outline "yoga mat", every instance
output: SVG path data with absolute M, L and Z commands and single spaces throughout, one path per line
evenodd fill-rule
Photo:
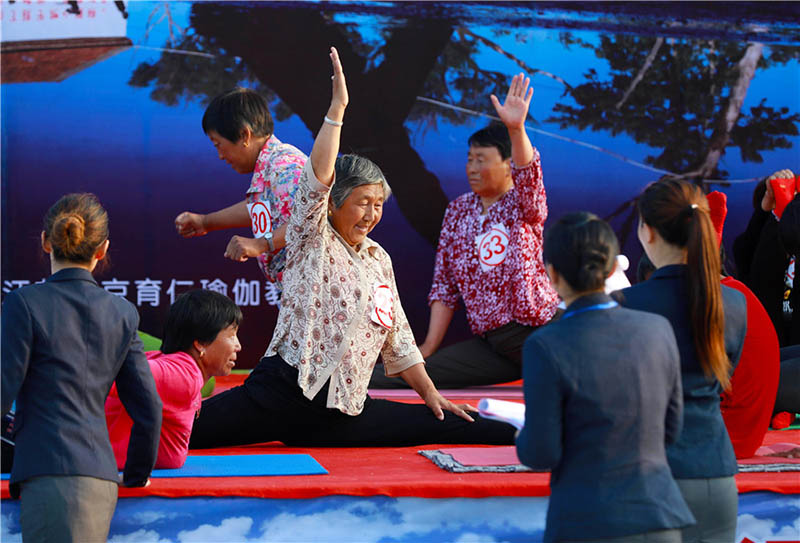
M 151 478 L 200 477 L 279 476 L 294 475 L 305 475 L 328 474 L 327 470 L 320 465 L 313 457 L 307 454 L 262 454 L 260 455 L 228 455 L 214 456 L 208 455 L 188 456 L 183 468 L 173 469 L 157 469 L 152 471 Z M 2 480 L 7 480 L 10 474 L 2 474 Z
M 458 473 L 500 473 L 507 474 L 511 473 L 530 472 L 534 471 L 527 467 L 518 463 L 509 465 L 465 465 L 454 459 L 452 455 L 442 450 L 420 450 L 418 453 L 428 459 L 440 468 L 449 472 Z
M 324 474 L 329 473 L 313 457 L 307 454 L 267 454 L 263 455 L 228 455 L 214 456 L 208 455 L 188 456 L 183 468 L 173 469 L 157 469 L 152 472 L 151 478 L 186 477 L 228 477 L 251 476 L 305 475 Z
M 451 455 L 454 460 L 465 466 L 497 466 L 518 465 L 520 462 L 517 456 L 515 446 L 498 446 L 496 447 L 454 448 L 445 448 L 439 449 L 440 452 Z

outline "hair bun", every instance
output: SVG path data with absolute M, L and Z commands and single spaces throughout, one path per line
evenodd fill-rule
M 91 261 L 95 253 L 102 243 L 108 239 L 108 218 L 106 210 L 101 206 L 96 196 L 90 193 L 71 193 L 60 198 L 48 211 L 44 219 L 43 230 L 46 240 L 50 242 L 54 257 L 58 260 L 86 263 Z
M 581 255 L 581 267 L 591 269 L 595 269 L 598 267 L 604 267 L 608 263 L 609 253 L 594 248 L 585 250 Z
M 54 237 L 53 242 L 62 247 L 65 255 L 69 258 L 75 254 L 83 242 L 85 237 L 86 224 L 84 218 L 75 213 L 66 213 L 57 218 L 54 226 L 53 233 Z

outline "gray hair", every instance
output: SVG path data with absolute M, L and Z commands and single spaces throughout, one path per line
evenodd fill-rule
M 355 188 L 364 185 L 382 184 L 385 202 L 391 196 L 391 189 L 387 182 L 383 173 L 375 163 L 368 159 L 357 155 L 348 154 L 338 157 L 335 163 L 335 182 L 331 189 L 330 197 L 334 207 L 339 209 Z

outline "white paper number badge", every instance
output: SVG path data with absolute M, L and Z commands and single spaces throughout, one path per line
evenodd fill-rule
M 476 243 L 481 267 L 484 272 L 491 270 L 502 263 L 506 258 L 508 252 L 509 236 L 508 231 L 503 223 L 497 223 L 487 232 L 476 237 Z
M 257 202 L 246 205 L 251 219 L 253 234 L 255 238 L 263 238 L 266 234 L 272 230 L 272 224 L 271 215 L 267 203 L 262 201 Z
M 385 284 L 376 284 L 373 293 L 373 308 L 371 312 L 371 317 L 372 321 L 387 329 L 391 329 L 393 324 L 393 294 L 391 289 Z

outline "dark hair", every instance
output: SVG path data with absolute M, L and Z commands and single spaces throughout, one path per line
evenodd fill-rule
M 204 133 L 214 131 L 231 142 L 236 142 L 240 140 L 245 128 L 249 128 L 255 137 L 262 137 L 271 136 L 273 132 L 273 120 L 268 109 L 267 101 L 256 92 L 245 88 L 237 87 L 213 98 L 203 114 L 202 125 Z
M 766 179 L 762 179 L 755 187 L 753 192 L 752 201 L 754 209 L 761 210 L 762 201 L 767 189 L 766 183 L 767 183 Z
M 706 197 L 698 187 L 682 180 L 664 179 L 649 185 L 638 199 L 638 210 L 642 221 L 656 230 L 663 239 L 670 244 L 687 250 L 688 280 L 688 295 L 691 322 L 696 352 L 704 372 L 709 377 L 715 377 L 728 390 L 730 382 L 730 362 L 725 351 L 724 336 L 724 315 L 720 282 L 720 258 L 715 229 L 710 218 L 709 207 Z
M 385 202 L 391 196 L 391 189 L 381 169 L 373 162 L 367 158 L 350 154 L 337 157 L 335 164 L 335 182 L 332 187 L 330 197 L 335 208 L 339 208 L 356 187 L 364 185 L 382 184 Z
M 613 271 L 616 257 L 619 251 L 618 241 L 611 227 L 606 222 L 589 212 L 573 212 L 562 217 L 548 229 L 544 236 L 543 255 L 544 261 L 552 265 L 556 270 L 576 292 L 594 291 L 602 288 L 606 279 Z
M 87 263 L 91 261 L 97 249 L 108 237 L 108 215 L 94 194 L 88 193 L 72 193 L 62 197 L 50 208 L 44 218 L 43 230 L 45 234 L 45 239 L 50 243 L 54 256 L 58 260 L 80 263 Z
M 201 289 L 196 289 L 184 293 L 177 297 L 174 304 L 169 308 L 164 329 L 164 337 L 161 351 L 166 354 L 179 351 L 188 352 L 195 340 L 204 345 L 211 344 L 222 330 L 231 325 L 239 325 L 243 317 L 240 309 L 230 298 L 217 292 Z
M 511 143 L 507 128 L 502 124 L 494 123 L 472 134 L 468 141 L 469 147 L 495 147 L 500 154 L 502 159 L 505 160 L 511 156 Z

